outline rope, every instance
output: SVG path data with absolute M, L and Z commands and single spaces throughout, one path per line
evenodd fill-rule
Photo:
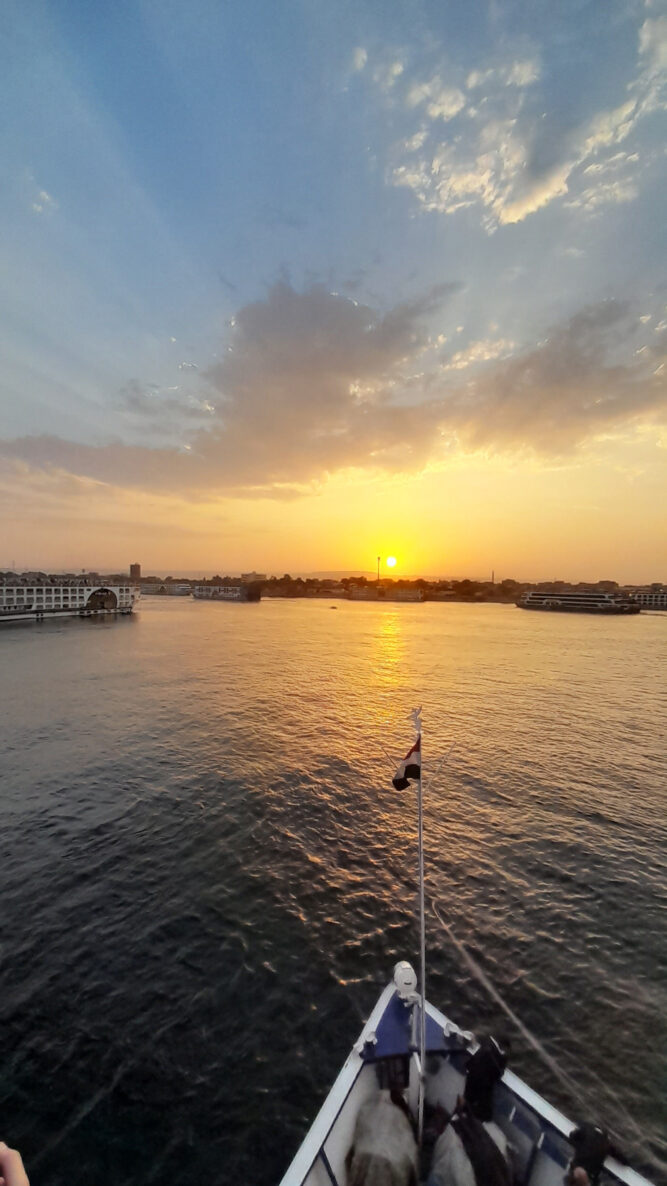
M 518 1030 L 524 1039 L 572 1098 L 576 1100 L 585 1115 L 591 1111 L 589 1102 L 574 1079 L 566 1072 L 525 1025 L 504 999 L 481 967 L 456 936 L 450 926 L 444 919 L 438 908 L 437 901 L 431 898 L 430 904 L 438 920 L 470 971 L 475 978 Z M 646 1135 L 634 1119 L 625 1109 L 617 1094 L 604 1082 L 595 1076 L 601 1088 L 614 1103 L 618 1107 L 623 1111 L 625 1119 L 641 1143 L 643 1159 L 662 1172 L 667 1168 L 667 1163 L 661 1158 L 654 1156 L 646 1146 Z
M 515 1026 L 524 1038 L 563 1086 L 586 1111 L 587 1104 L 574 1079 L 564 1071 L 506 1002 L 477 962 L 458 939 L 443 918 L 435 901 L 431 900 L 431 906 L 436 916 L 472 974 Z

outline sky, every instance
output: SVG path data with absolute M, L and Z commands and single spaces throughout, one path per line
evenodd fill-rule
M 394 0 L 118 0 L 106 6 L 82 0 L 4 0 L 0 14 L 0 568 L 113 569 L 141 561 L 144 572 L 369 570 L 394 554 L 397 575 L 667 581 L 667 277 L 664 221 L 667 9 L 659 0 Z

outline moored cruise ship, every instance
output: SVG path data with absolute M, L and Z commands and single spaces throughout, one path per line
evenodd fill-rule
M 235 602 L 258 601 L 261 599 L 262 583 L 258 581 L 236 581 L 222 582 L 213 580 L 202 584 L 194 585 L 193 590 L 193 597 L 198 600 L 230 601 Z
M 516 605 L 521 609 L 563 612 L 576 612 L 602 614 L 635 614 L 640 612 L 640 606 L 636 600 L 627 593 L 596 590 L 531 590 L 526 592 L 517 600 Z
M 13 573 L 0 574 L 0 623 L 23 621 L 42 621 L 56 617 L 75 616 L 87 617 L 119 613 L 126 614 L 131 613 L 139 596 L 139 589 L 131 584 L 109 584 L 87 580 L 65 579 L 34 574 L 19 576 Z

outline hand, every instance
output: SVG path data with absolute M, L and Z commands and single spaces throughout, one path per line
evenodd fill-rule
M 0 1186 L 30 1186 L 20 1153 L 16 1150 L 10 1149 L 4 1142 L 0 1142 Z
M 571 1174 L 571 1179 L 572 1186 L 590 1186 L 590 1180 L 586 1171 L 581 1167 L 576 1167 Z

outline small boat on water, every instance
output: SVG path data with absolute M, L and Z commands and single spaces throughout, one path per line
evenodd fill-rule
M 421 767 L 421 709 L 411 713 L 418 738 L 397 770 L 394 787 L 404 790 L 412 779 L 417 782 L 421 943 L 421 984 L 409 962 L 396 964 L 392 981 L 385 987 L 279 1186 L 413 1186 L 424 1181 L 429 1186 L 496 1186 L 496 1182 L 519 1186 L 559 1186 L 571 1182 L 652 1186 L 646 1178 L 615 1157 L 606 1133 L 592 1124 L 578 1127 L 508 1068 L 503 1055 L 486 1096 L 487 1114 L 470 1115 L 468 1100 L 472 1063 L 489 1039 L 502 1054 L 494 1038 L 479 1040 L 428 1002 L 424 994 L 425 968 L 424 899 Z M 500 1173 L 484 1171 L 484 1162 L 468 1148 L 473 1125 L 501 1160 Z M 489 983 L 485 985 L 538 1052 L 541 1048 Z M 562 1080 L 568 1078 L 544 1051 L 544 1060 Z M 474 972 L 474 961 L 452 934 L 457 947 Z M 449 928 L 434 906 L 435 913 L 449 932 Z M 441 1144 L 451 1136 L 449 1151 Z

